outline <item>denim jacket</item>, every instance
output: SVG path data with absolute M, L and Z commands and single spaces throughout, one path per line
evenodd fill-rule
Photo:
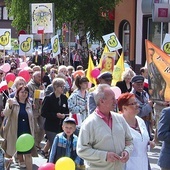
M 60 158 L 65 156 L 69 156 L 76 164 L 77 165 L 83 165 L 84 163 L 82 159 L 77 155 L 76 150 L 77 140 L 77 136 L 73 134 L 70 138 L 70 139 L 68 142 L 66 134 L 64 132 L 60 132 L 62 133 L 57 134 L 54 140 L 50 154 L 49 161 L 49 162 L 53 163 L 57 163 L 55 162 Z M 68 155 L 68 151 L 70 152 Z M 70 145 L 67 144 L 70 143 Z

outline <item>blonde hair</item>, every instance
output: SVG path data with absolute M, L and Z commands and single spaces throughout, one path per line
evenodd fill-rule
M 126 77 L 130 76 L 131 78 L 136 75 L 134 71 L 130 68 L 126 68 L 124 72 L 122 74 L 122 80 L 125 80 Z

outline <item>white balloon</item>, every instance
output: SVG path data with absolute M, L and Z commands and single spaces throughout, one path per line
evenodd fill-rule
M 113 87 L 111 87 L 111 88 L 115 94 L 115 98 L 118 99 L 121 94 L 121 89 L 119 87 L 115 86 Z

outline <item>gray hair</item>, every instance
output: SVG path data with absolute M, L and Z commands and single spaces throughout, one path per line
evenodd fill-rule
M 57 87 L 65 85 L 66 82 L 65 81 L 63 78 L 54 78 L 52 82 L 53 89 L 55 90 L 56 88 Z
M 33 78 L 34 78 L 39 75 L 41 75 L 41 71 L 35 71 L 33 74 Z
M 126 77 L 130 76 L 131 78 L 136 75 L 134 71 L 130 68 L 129 68 L 125 69 L 125 70 L 122 74 L 122 80 L 125 80 Z
M 97 106 L 99 105 L 99 103 L 100 99 L 104 99 L 105 97 L 105 90 L 106 88 L 110 88 L 111 87 L 107 84 L 99 84 L 95 90 L 93 94 L 94 94 L 94 99 Z
M 14 88 L 18 88 L 19 81 L 20 83 L 21 81 L 25 83 L 25 86 L 27 84 L 24 78 L 20 76 L 17 76 L 11 88 L 14 89 Z

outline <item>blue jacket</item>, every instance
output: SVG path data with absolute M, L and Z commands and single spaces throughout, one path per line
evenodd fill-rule
M 170 169 L 170 107 L 168 107 L 162 110 L 160 119 L 158 125 L 158 139 L 161 141 L 163 141 L 163 144 L 161 149 L 159 158 L 158 163 L 158 164 L 161 168 Z
M 70 158 L 78 165 L 83 165 L 84 163 L 82 159 L 78 156 L 76 152 L 77 140 L 77 136 L 73 134 L 70 139 L 70 141 L 67 140 L 67 137 L 65 133 L 64 132 L 60 132 L 62 133 L 57 134 L 53 142 L 53 143 L 50 154 L 49 161 L 50 162 L 55 164 L 58 159 L 62 157 L 68 156 L 66 152 L 67 152 L 67 151 L 69 148 L 70 153 Z M 68 149 L 68 143 L 68 142 L 72 142 L 71 143 L 70 145 Z

